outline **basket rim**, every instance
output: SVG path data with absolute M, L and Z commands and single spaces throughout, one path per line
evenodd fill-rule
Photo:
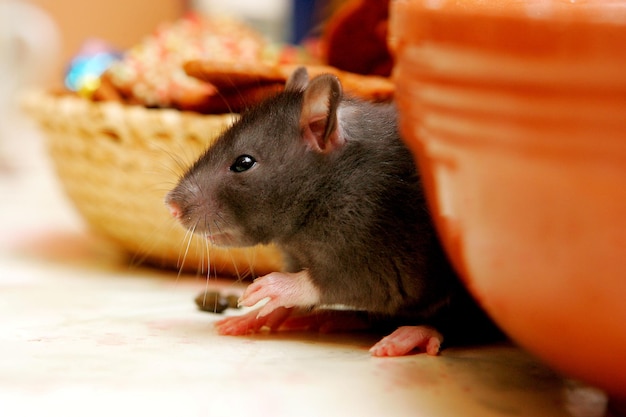
M 135 117 L 156 117 L 154 116 L 176 118 L 176 117 L 202 120 L 227 121 L 236 119 L 239 115 L 238 113 L 222 113 L 208 114 L 196 112 L 188 110 L 181 110 L 174 108 L 165 108 L 147 107 L 140 104 L 128 103 L 117 101 L 94 101 L 69 92 L 57 92 L 45 90 L 30 90 L 23 93 L 20 97 L 20 106 L 29 114 L 36 117 L 45 117 L 50 106 L 54 106 L 55 114 L 57 118 L 61 111 L 66 113 L 87 111 L 91 110 L 112 111 L 121 111 L 126 114 L 131 114 Z

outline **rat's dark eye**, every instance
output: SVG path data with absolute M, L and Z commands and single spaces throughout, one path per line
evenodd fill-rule
M 231 166 L 230 170 L 234 172 L 239 173 L 246 171 L 253 167 L 256 163 L 256 160 L 252 156 L 246 155 L 240 155 Z

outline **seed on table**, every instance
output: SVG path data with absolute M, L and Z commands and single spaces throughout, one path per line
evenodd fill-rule
M 234 309 L 239 308 L 238 304 L 239 296 L 231 294 L 225 296 L 217 291 L 203 291 L 195 297 L 195 302 L 199 309 L 203 311 L 215 313 L 221 313 L 228 308 L 232 308 Z
M 231 294 L 226 297 L 227 303 L 229 308 L 233 308 L 234 309 L 239 308 L 239 296 L 232 294 Z

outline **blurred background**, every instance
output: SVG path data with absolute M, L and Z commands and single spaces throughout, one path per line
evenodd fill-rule
M 136 44 L 162 22 L 175 20 L 190 11 L 224 15 L 233 15 L 245 21 L 275 42 L 298 43 L 316 27 L 322 7 L 323 0 L 226 0 L 89 0 L 78 2 L 71 0 L 0 0 L 0 151 L 7 146 L 8 138 L 22 120 L 16 106 L 16 93 L 26 87 L 61 88 L 63 80 L 63 74 L 72 57 L 76 55 L 85 41 L 94 38 L 104 40 L 121 51 Z
M 151 32 L 161 22 L 174 20 L 190 10 L 206 13 L 237 16 L 266 35 L 270 39 L 277 42 L 299 43 L 314 27 L 324 2 L 320 0 L 231 0 L 226 2 L 219 0 L 89 0 L 81 2 L 70 0 L 0 0 L 0 49 L 2 56 L 3 71 L 8 71 L 10 64 L 25 76 L 24 71 L 37 68 L 30 76 L 38 76 L 36 81 L 61 82 L 63 68 L 87 38 L 101 38 L 121 49 L 129 48 Z M 3 83 L 8 74 L 3 73 Z

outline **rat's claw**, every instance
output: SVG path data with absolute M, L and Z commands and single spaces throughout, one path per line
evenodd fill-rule
M 401 356 L 407 354 L 418 347 L 429 355 L 436 356 L 439 352 L 443 337 L 436 329 L 428 326 L 404 326 L 398 328 L 391 334 L 382 339 L 370 349 L 370 353 L 374 356 Z
M 258 286 L 256 284 L 256 280 L 246 288 L 244 292 L 241 296 L 238 301 L 238 307 L 249 307 L 255 304 L 261 300 L 257 300 L 253 295 L 258 290 Z

